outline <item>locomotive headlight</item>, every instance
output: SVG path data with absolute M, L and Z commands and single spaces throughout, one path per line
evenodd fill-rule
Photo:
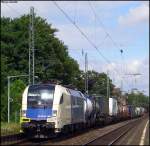
M 26 110 L 22 110 L 22 116 L 25 117 L 26 117 Z
M 57 116 L 57 110 L 53 110 L 53 116 Z

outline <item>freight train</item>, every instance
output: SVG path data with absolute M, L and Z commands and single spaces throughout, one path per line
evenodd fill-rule
M 118 121 L 123 119 L 133 118 L 137 116 L 141 116 L 145 110 L 140 107 L 136 107 L 136 111 L 134 106 L 130 105 L 122 105 L 118 104 L 117 100 L 114 96 L 108 99 L 104 97 L 95 95 L 90 96 L 82 93 L 80 91 L 69 88 L 61 85 L 53 84 L 38 84 L 36 85 L 31 85 L 26 87 L 23 93 L 22 98 L 22 112 L 20 120 L 21 126 L 21 131 L 34 137 L 48 137 L 54 134 L 65 132 L 74 131 L 75 129 L 79 129 L 83 128 L 90 127 L 96 124 L 108 124 L 113 121 Z

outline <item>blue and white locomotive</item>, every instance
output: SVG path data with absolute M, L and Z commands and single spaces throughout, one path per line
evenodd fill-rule
M 79 91 L 67 88 L 62 86 L 63 85 L 45 84 L 40 84 L 38 85 L 33 85 L 27 86 L 25 90 L 24 91 L 22 101 L 22 115 L 20 120 L 21 124 L 22 131 L 25 133 L 29 133 L 35 136 L 36 135 L 42 135 L 46 136 L 52 133 L 58 133 L 62 131 L 63 130 L 69 131 L 71 129 L 75 128 L 79 128 L 85 125 L 88 120 L 93 119 L 91 115 L 93 110 L 93 107 L 91 101 L 87 98 Z

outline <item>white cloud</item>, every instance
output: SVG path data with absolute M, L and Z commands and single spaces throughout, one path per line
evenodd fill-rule
M 24 14 L 29 14 L 30 12 L 30 7 L 33 6 L 35 10 L 35 12 L 39 15 L 43 16 L 45 18 L 51 14 L 51 15 L 54 14 L 55 11 L 54 10 L 56 9 L 52 3 L 48 1 L 42 1 L 44 2 L 40 1 L 19 1 L 16 3 L 1 3 L 1 15 L 3 16 L 12 17 L 10 18 L 19 17 Z
M 123 78 L 123 90 L 126 91 L 130 90 L 133 88 L 138 88 L 140 91 L 145 90 L 147 95 L 149 95 L 149 59 L 148 57 L 145 59 L 138 60 L 134 59 L 126 61 L 126 63 L 121 66 L 119 62 L 113 62 L 110 64 L 106 64 L 106 62 L 101 61 L 97 59 L 89 60 L 89 69 L 91 69 L 95 70 L 99 72 L 103 72 L 107 73 L 107 69 L 109 71 L 109 75 L 113 82 L 117 87 L 121 87 L 122 76 Z M 139 73 L 142 74 L 138 76 L 126 75 L 129 74 L 133 74 L 135 73 Z M 135 82 L 135 77 L 136 79 L 136 85 Z M 126 73 L 125 71 L 126 69 Z M 83 62 L 82 63 L 83 65 Z
M 17 17 L 25 13 L 29 13 L 30 6 L 34 6 L 35 10 L 40 16 L 48 17 L 51 15 L 55 15 L 56 17 L 59 13 L 60 14 L 59 10 L 56 8 L 52 1 L 19 1 L 16 3 L 1 3 L 1 14 L 2 16 Z M 93 18 L 93 12 L 92 12 L 88 3 L 88 1 L 69 1 L 71 2 L 65 1 L 57 1 L 57 4 L 62 8 L 72 17 L 78 17 L 80 20 L 81 16 L 82 18 L 86 16 L 92 15 Z M 110 11 L 112 11 L 118 7 L 119 7 L 132 2 L 123 1 L 119 2 L 114 2 L 108 1 L 110 2 L 104 1 L 91 1 L 90 3 L 92 4 L 96 12 L 100 14 L 104 17 L 104 16 L 109 15 L 110 18 L 111 14 Z
M 80 32 L 71 24 L 64 24 L 62 25 L 53 25 L 53 27 L 59 28 L 59 31 L 56 33 L 57 37 L 65 42 L 65 44 L 68 44 L 69 45 L 69 49 L 79 49 L 86 48 L 87 51 L 88 48 L 93 49 L 89 43 L 86 39 L 86 38 L 82 36 Z M 88 37 L 92 42 L 95 42 L 94 32 L 92 27 L 88 26 L 84 27 L 80 27 L 80 28 Z M 101 27 L 97 27 L 96 30 L 96 31 L 98 34 L 96 38 L 98 43 L 102 41 L 105 35 L 105 34 Z M 70 38 L 71 36 L 71 40 Z
M 149 22 L 149 5 L 147 3 L 143 3 L 139 6 L 134 8 L 129 9 L 129 12 L 125 15 L 123 17 L 123 15 L 119 17 L 118 22 L 119 20 L 119 24 L 124 25 L 129 25 L 127 26 L 134 25 L 144 22 Z
M 138 60 L 134 60 L 130 63 L 128 63 L 127 69 L 128 73 L 135 73 L 139 72 L 139 70 L 141 66 L 142 62 Z

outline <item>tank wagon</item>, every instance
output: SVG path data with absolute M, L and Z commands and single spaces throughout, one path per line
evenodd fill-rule
M 27 86 L 24 91 L 22 97 L 22 112 L 20 120 L 21 126 L 21 130 L 26 134 L 30 133 L 30 136 L 35 137 L 39 137 L 43 138 L 48 137 L 54 134 L 57 134 L 61 132 L 67 132 L 72 131 L 72 132 L 76 129 L 82 129 L 80 128 L 90 127 L 96 124 L 108 124 L 112 121 L 117 120 L 119 111 L 118 107 L 118 103 L 116 98 L 112 97 L 108 99 L 105 97 L 98 95 L 91 95 L 93 96 L 85 95 L 77 90 L 71 89 L 67 87 L 61 85 L 53 84 L 49 84 L 40 84 Z M 122 116 L 124 119 L 131 118 L 135 117 L 135 108 L 131 105 L 126 106 L 122 106 Z M 141 112 L 144 109 L 140 108 L 140 113 L 138 108 L 137 112 L 140 116 L 144 112 Z
M 105 125 L 110 123 L 111 121 L 111 119 L 109 115 L 109 99 L 101 95 L 93 95 L 94 100 L 98 106 L 96 114 L 96 124 L 98 125 L 102 124 Z

